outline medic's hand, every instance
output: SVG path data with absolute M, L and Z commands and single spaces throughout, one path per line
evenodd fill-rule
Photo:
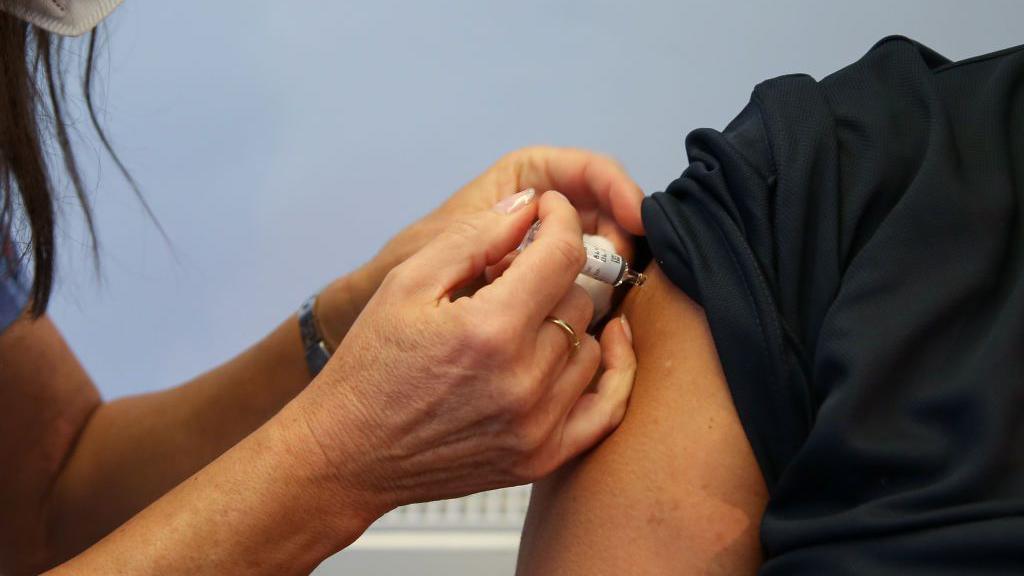
M 483 210 L 501 199 L 521 190 L 533 188 L 539 191 L 557 190 L 565 195 L 579 214 L 583 233 L 599 234 L 608 238 L 615 244 L 617 252 L 624 255 L 632 252 L 632 235 L 644 235 L 640 209 L 643 193 L 620 164 L 610 157 L 579 149 L 546 147 L 530 147 L 510 153 L 447 200 L 437 213 L 451 217 Z
M 614 243 L 619 254 L 627 255 L 632 252 L 632 235 L 644 235 L 640 209 L 643 193 L 620 164 L 610 157 L 579 149 L 547 147 L 531 147 L 509 153 L 453 195 L 437 210 L 396 237 L 378 257 L 403 259 L 422 244 L 425 238 L 430 238 L 454 219 L 487 209 L 500 200 L 522 190 L 532 188 L 538 191 L 557 190 L 565 195 L 579 214 L 583 233 L 604 235 Z
M 640 211 L 643 193 L 620 165 L 609 157 L 578 149 L 545 147 L 531 147 L 510 153 L 445 201 L 441 207 L 395 236 L 370 262 L 351 277 L 334 283 L 322 293 L 318 312 L 329 342 L 340 342 L 348 327 L 386 274 L 456 220 L 488 209 L 499 200 L 522 190 L 533 188 L 539 191 L 558 190 L 566 196 L 579 213 L 583 233 L 604 235 L 614 243 L 617 252 L 630 260 L 633 252 L 632 235 L 644 234 Z
M 381 513 L 400 504 L 453 497 L 488 489 L 530 482 L 543 476 L 604 438 L 622 420 L 634 377 L 635 359 L 627 326 L 620 320 L 609 322 L 599 342 L 584 332 L 593 310 L 588 296 L 573 282 L 584 261 L 579 216 L 560 193 L 548 192 L 532 203 L 520 195 L 516 210 L 505 214 L 508 204 L 460 217 L 388 275 L 318 378 L 294 402 L 322 450 L 341 492 Z M 469 297 L 451 299 L 452 292 L 515 249 L 531 223 L 538 218 L 546 222 L 535 239 L 496 280 Z M 545 318 L 558 317 L 574 327 L 582 342 L 577 352 L 570 354 L 570 340 L 563 330 Z M 601 363 L 605 369 L 593 387 L 588 388 Z M 522 180 L 511 180 L 495 187 L 521 185 Z

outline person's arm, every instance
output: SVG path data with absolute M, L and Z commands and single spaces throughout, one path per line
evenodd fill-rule
M 34 572 L 69 557 L 93 543 L 256 429 L 309 382 L 295 317 L 288 318 L 275 331 L 238 357 L 178 388 L 105 403 L 55 326 L 46 317 L 34 322 L 19 320 L 0 335 L 0 467 L 18 471 L 0 475 L 0 572 Z M 320 310 L 323 329 L 330 342 L 338 345 L 388 272 L 461 216 L 489 208 L 496 201 L 522 188 L 562 189 L 579 209 L 584 231 L 601 233 L 624 244 L 625 230 L 640 234 L 639 201 L 643 194 L 613 160 L 575 149 L 529 148 L 508 155 L 453 196 L 433 214 L 402 232 L 362 269 L 332 284 L 321 296 Z
M 229 362 L 181 386 L 164 391 L 102 403 L 96 388 L 52 322 L 45 316 L 36 321 L 21 318 L 0 335 L 0 458 L 18 472 L 0 475 L 0 506 L 5 512 L 0 527 L 0 568 L 31 573 L 70 557 L 96 541 L 242 439 L 268 419 L 310 381 L 295 317 L 290 317 L 259 343 Z
M 562 330 L 545 319 L 554 316 L 578 327 L 587 325 L 593 312 L 587 295 L 573 283 L 585 260 L 578 217 L 563 195 L 548 193 L 533 204 L 530 192 L 458 222 L 389 274 L 319 376 L 265 425 L 94 546 L 52 572 L 56 575 L 143 574 L 304 574 L 325 557 L 348 544 L 381 513 L 398 505 L 446 498 L 535 481 L 595 444 L 620 422 L 636 369 L 630 338 L 624 323 L 609 323 L 600 342 L 586 334 L 575 349 Z M 512 252 L 537 217 L 544 223 L 534 243 L 527 247 L 499 278 L 471 295 L 452 300 L 452 292 Z M 602 360 L 606 368 L 589 390 Z
M 51 576 L 117 574 L 146 575 L 307 574 L 325 558 L 351 543 L 386 509 L 387 503 L 347 489 L 347 478 L 342 478 L 319 450 L 309 448 L 319 441 L 310 434 L 300 410 L 289 405 L 275 418 L 93 546 L 70 561 L 46 573 Z M 352 445 L 351 450 L 365 450 L 364 446 Z
M 624 308 L 632 326 L 638 365 L 634 391 L 622 425 L 593 451 L 535 486 L 520 550 L 518 573 L 522 575 L 624 574 L 725 575 L 754 574 L 761 561 L 758 525 L 768 496 L 764 482 L 737 415 L 702 310 L 652 265 L 647 283 L 627 296 Z
M 47 548 L 50 558 L 63 559 L 91 544 L 254 430 L 309 382 L 295 317 L 290 317 L 268 336 L 235 359 L 174 389 L 101 404 L 93 385 L 62 338 L 48 321 L 22 330 L 31 351 L 0 345 L 0 355 L 9 355 L 15 375 L 7 378 L 0 366 L 0 382 L 23 382 L 16 390 L 54 390 L 56 395 L 38 409 L 61 412 L 61 426 L 38 431 L 37 439 L 56 453 L 24 482 L 54 487 L 39 504 L 48 506 Z M 583 150 L 537 147 L 512 152 L 447 200 L 438 210 L 403 230 L 369 262 L 351 274 L 332 283 L 320 296 L 318 311 L 326 340 L 337 346 L 388 273 L 460 217 L 489 207 L 506 195 L 526 188 L 559 189 L 571 199 L 586 233 L 601 233 L 624 248 L 630 233 L 643 233 L 638 210 L 642 192 L 615 161 Z M 24 420 L 39 412 L 22 397 L 6 403 L 12 412 L 13 430 L 32 426 Z M 0 539 L 0 568 L 5 557 Z M 1 458 L 4 440 L 0 439 Z
M 93 543 L 230 448 L 272 416 L 310 382 L 295 316 L 289 318 L 261 341 L 232 360 L 180 386 L 171 389 L 102 403 L 94 396 L 95 408 L 68 422 L 67 433 L 76 435 L 76 441 L 69 445 L 65 462 L 54 471 L 52 489 L 45 499 L 51 561 L 64 560 Z M 37 349 L 31 363 L 74 366 L 70 379 L 81 383 L 81 391 L 94 389 L 76 362 L 73 354 L 49 320 L 44 319 L 25 329 L 41 335 L 48 342 Z M 59 379 L 50 379 L 36 383 L 40 388 Z

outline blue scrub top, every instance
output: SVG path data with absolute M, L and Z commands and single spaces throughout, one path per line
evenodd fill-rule
M 0 331 L 5 330 L 22 313 L 30 298 L 30 284 L 18 253 L 13 242 L 8 238 L 4 238 L 0 247 Z

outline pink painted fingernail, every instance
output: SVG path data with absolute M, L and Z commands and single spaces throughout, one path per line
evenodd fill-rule
M 503 199 L 493 206 L 492 210 L 500 214 L 511 214 L 528 205 L 534 200 L 536 193 L 532 187 Z
M 625 315 L 621 315 L 620 318 L 623 330 L 629 343 L 632 345 L 633 341 L 633 338 L 630 326 L 627 320 Z

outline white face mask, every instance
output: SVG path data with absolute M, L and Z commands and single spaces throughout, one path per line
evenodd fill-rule
M 42 29 L 64 36 L 78 36 L 91 30 L 120 4 L 123 0 L 0 0 L 0 11 L 5 11 Z

